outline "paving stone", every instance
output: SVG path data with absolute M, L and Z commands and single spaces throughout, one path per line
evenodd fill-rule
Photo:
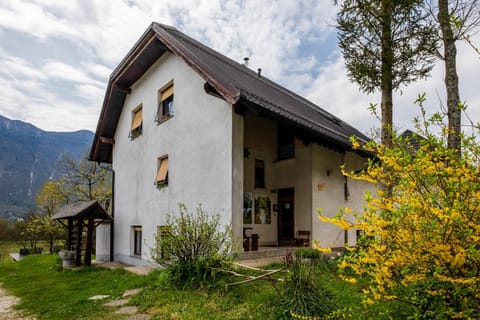
M 90 296 L 89 300 L 100 300 L 105 299 L 109 297 L 109 295 L 96 295 L 91 297 Z
M 122 296 L 123 298 L 132 296 L 138 294 L 141 290 L 140 288 L 136 288 L 134 289 L 126 290 L 123 294 Z
M 135 274 L 140 275 L 147 275 L 151 272 L 157 268 L 153 266 L 133 266 L 131 267 L 127 267 L 124 269 Z
M 133 315 L 137 313 L 138 312 L 138 308 L 135 306 L 124 306 L 114 312 L 116 314 L 120 314 Z
M 20 301 L 18 297 L 8 295 L 6 291 L 0 287 L 0 315 L 0 319 L 5 320 L 35 320 L 35 317 L 22 317 L 17 311 L 13 310 L 13 306 L 17 304 Z M 0 282 L 0 286 L 3 284 Z
M 128 316 L 128 320 L 149 320 L 152 316 L 148 314 L 143 314 L 143 313 L 141 314 L 135 314 L 129 317 Z
M 125 305 L 129 303 L 128 299 L 120 299 L 118 300 L 114 300 L 104 304 L 103 306 L 110 307 L 124 306 Z

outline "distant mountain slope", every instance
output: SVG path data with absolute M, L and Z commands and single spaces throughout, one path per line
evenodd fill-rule
M 86 130 L 74 132 L 50 132 L 44 131 L 30 124 L 21 121 L 8 119 L 0 115 L 0 217 L 14 218 L 24 216 L 34 204 L 36 193 L 46 180 L 58 178 L 59 169 L 58 162 L 64 155 L 77 159 L 87 152 L 91 145 L 94 133 Z

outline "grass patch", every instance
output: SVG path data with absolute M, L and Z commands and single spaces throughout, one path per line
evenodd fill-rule
M 34 315 L 39 319 L 111 319 L 112 315 L 102 305 L 106 300 L 96 301 L 87 300 L 93 295 L 102 294 L 110 295 L 112 299 L 120 297 L 125 290 L 143 286 L 148 282 L 146 276 L 137 276 L 122 269 L 112 270 L 96 267 L 85 267 L 75 270 L 68 270 L 62 271 L 60 259 L 54 255 L 39 255 L 35 256 L 28 256 L 18 262 L 5 262 L 0 264 L 0 280 L 3 284 L 2 286 L 12 294 L 21 298 L 21 303 L 16 307 L 29 314 Z
M 101 306 L 108 300 L 94 301 L 88 300 L 90 296 L 101 294 L 110 295 L 110 300 L 119 298 L 125 290 L 133 288 L 144 288 L 141 292 L 130 300 L 131 304 L 139 306 L 139 310 L 153 315 L 153 319 L 266 319 L 290 319 L 280 297 L 281 284 L 261 280 L 230 287 L 226 291 L 224 284 L 240 280 L 240 278 L 222 273 L 218 273 L 210 285 L 194 289 L 190 288 L 182 289 L 172 285 L 167 270 L 158 270 L 147 276 L 138 276 L 121 269 L 111 270 L 98 267 L 84 267 L 79 269 L 62 271 L 60 259 L 55 255 L 29 256 L 18 262 L 0 262 L 0 281 L 10 293 L 21 298 L 21 302 L 17 307 L 27 314 L 32 315 L 39 319 L 125 319 L 125 316 L 114 316 L 112 309 Z M 405 305 L 393 302 L 378 303 L 368 307 L 362 303 L 363 297 L 362 290 L 367 284 L 361 278 L 357 283 L 352 284 L 339 280 L 333 268 L 326 268 L 320 263 L 316 281 L 321 281 L 323 285 L 329 288 L 342 315 L 341 319 L 392 319 L 407 318 Z M 287 278 L 287 272 L 275 273 L 275 277 Z M 265 267 L 269 269 L 276 269 L 283 266 L 277 264 Z
M 280 319 L 287 319 L 284 315 L 284 311 L 279 306 L 279 298 L 275 289 L 270 283 L 263 281 L 252 282 L 230 288 L 226 291 L 222 284 L 235 281 L 235 277 L 218 275 L 216 279 L 217 285 L 201 289 L 190 289 L 181 290 L 174 286 L 167 284 L 162 280 L 148 286 L 138 295 L 131 299 L 133 303 L 140 305 L 140 309 L 156 315 L 152 319 L 180 319 L 189 320 L 204 319 L 208 320 L 221 319 L 263 319 L 267 320 Z M 165 271 L 157 271 L 157 277 L 164 277 Z
M 24 247 L 18 242 L 14 241 L 0 241 L 0 263 L 3 262 L 7 262 L 12 261 L 12 258 L 8 255 L 11 253 L 19 253 L 20 249 Z M 49 254 L 49 245 L 48 241 L 38 241 L 37 243 L 37 247 L 39 247 L 43 248 L 43 254 Z M 64 241 L 58 240 L 53 244 L 61 246 L 64 244 Z
M 11 261 L 12 259 L 9 255 L 9 253 L 18 253 L 20 249 L 23 247 L 19 244 L 13 241 L 0 241 L 0 263 L 2 262 Z

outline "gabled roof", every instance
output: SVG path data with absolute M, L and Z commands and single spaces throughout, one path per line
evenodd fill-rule
M 147 30 L 113 72 L 110 77 L 103 105 L 90 154 L 90 160 L 105 162 L 111 162 L 112 144 L 116 128 L 126 96 L 129 92 L 131 86 L 167 51 L 179 56 L 206 81 L 206 89 L 211 88 L 225 100 L 233 105 L 243 104 L 256 106 L 269 115 L 289 123 L 302 130 L 306 131 L 327 144 L 336 146 L 342 149 L 351 150 L 350 136 L 355 135 L 362 143 L 370 140 L 364 134 L 318 106 L 298 95 L 221 54 L 193 39 L 172 27 L 153 22 Z
M 66 205 L 58 210 L 51 218 L 55 220 L 66 219 L 82 219 L 88 217 L 92 217 L 95 219 L 99 219 L 109 221 L 113 220 L 111 216 L 107 213 L 101 204 L 95 200 L 90 201 L 79 201 Z

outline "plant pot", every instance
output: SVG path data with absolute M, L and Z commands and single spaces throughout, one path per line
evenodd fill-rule
M 61 251 L 60 250 L 59 255 L 63 263 L 63 267 L 74 266 L 75 264 L 75 252 L 73 251 Z

